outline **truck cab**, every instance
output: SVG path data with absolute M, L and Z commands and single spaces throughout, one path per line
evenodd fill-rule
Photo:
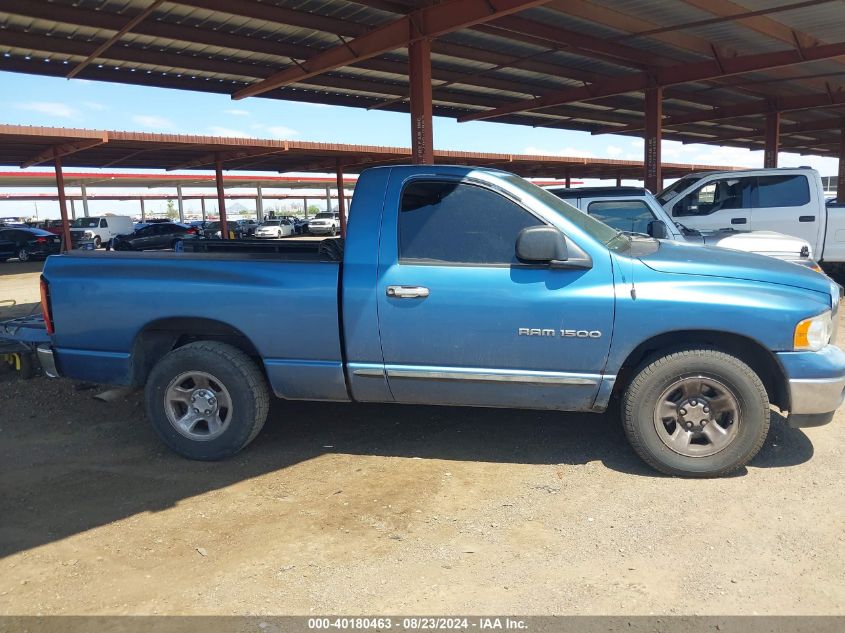
M 821 179 L 817 171 L 810 168 L 800 167 L 701 173 L 683 177 L 657 195 L 657 200 L 675 221 L 698 230 L 715 230 L 727 228 L 756 231 L 761 230 L 778 232 L 805 240 L 811 245 L 813 257 L 823 264 L 838 264 L 845 261 L 845 209 L 827 208 Z
M 732 228 L 700 231 L 674 221 L 660 205 L 656 198 L 646 188 L 634 187 L 580 187 L 576 188 L 548 187 L 549 191 L 588 214 L 616 229 L 632 234 L 638 234 L 675 241 L 716 246 L 760 254 L 791 262 L 821 272 L 819 265 L 810 257 L 811 245 L 805 240 L 772 231 L 738 231 Z

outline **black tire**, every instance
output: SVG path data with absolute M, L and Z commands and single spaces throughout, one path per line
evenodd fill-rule
M 94 246 L 95 250 L 100 248 L 102 244 L 102 240 L 99 236 L 95 236 L 94 239 Z
M 208 461 L 220 460 L 236 454 L 250 443 L 259 433 L 267 418 L 269 407 L 269 390 L 264 376 L 254 362 L 242 351 L 230 345 L 218 342 L 200 341 L 185 345 L 169 353 L 157 363 L 149 375 L 146 386 L 146 402 L 147 414 L 157 435 L 175 452 L 189 459 Z M 210 440 L 192 439 L 183 434 L 170 422 L 166 408 L 165 397 L 169 386 L 178 376 L 193 371 L 201 371 L 212 375 L 216 381 L 226 389 L 231 399 L 231 418 L 222 434 Z
M 26 262 L 31 259 L 31 255 L 25 247 L 22 247 L 18 249 L 17 257 L 20 262 Z
M 769 399 L 763 383 L 754 371 L 741 360 L 729 354 L 709 348 L 697 348 L 676 351 L 650 361 L 639 368 L 624 394 L 622 404 L 623 425 L 630 444 L 643 460 L 658 471 L 675 476 L 701 478 L 722 476 L 740 469 L 754 457 L 763 445 L 769 429 Z M 713 454 L 704 456 L 689 456 L 676 451 L 663 440 L 658 430 L 657 405 L 664 393 L 680 380 L 695 380 L 700 377 L 716 381 L 727 389 L 737 406 L 736 420 L 729 426 L 731 438 L 728 444 Z
M 337 231 L 336 227 L 332 226 L 330 232 L 331 236 L 335 236 L 337 232 Z

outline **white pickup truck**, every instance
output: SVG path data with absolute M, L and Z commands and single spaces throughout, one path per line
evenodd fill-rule
M 840 269 L 845 262 L 845 206 L 826 206 L 821 178 L 815 169 L 800 167 L 692 174 L 677 181 L 657 195 L 657 200 L 675 221 L 694 229 L 709 230 L 728 228 L 755 231 L 774 231 L 806 240 L 811 245 L 811 255 L 828 270 Z
M 766 255 L 808 267 L 820 272 L 819 266 L 810 256 L 811 246 L 805 240 L 770 231 L 739 232 L 733 229 L 702 231 L 690 228 L 671 219 L 652 194 L 646 189 L 635 187 L 586 187 L 572 188 L 548 187 L 549 191 L 581 210 L 610 226 L 627 233 L 641 233 L 653 237 L 720 247 Z

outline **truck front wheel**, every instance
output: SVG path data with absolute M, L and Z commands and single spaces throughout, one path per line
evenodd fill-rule
M 742 467 L 754 457 L 763 445 L 769 428 L 769 401 L 763 382 L 748 365 L 736 357 L 713 349 L 698 348 L 682 350 L 665 355 L 640 367 L 624 394 L 623 403 L 623 422 L 625 432 L 633 448 L 649 465 L 666 474 L 687 477 L 715 477 L 725 475 Z
M 175 452 L 189 459 L 210 461 L 222 459 L 236 454 L 254 439 L 265 423 L 269 407 L 269 393 L 265 379 L 254 362 L 242 351 L 228 344 L 206 341 L 200 341 L 185 345 L 169 353 L 156 364 L 149 376 L 146 387 L 146 408 L 155 432 Z

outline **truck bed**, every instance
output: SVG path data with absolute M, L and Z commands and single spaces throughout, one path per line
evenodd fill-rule
M 270 244 L 246 242 L 252 249 L 239 248 L 234 241 L 219 252 L 126 252 L 97 253 L 75 252 L 48 258 L 43 275 L 49 283 L 55 329 L 62 343 L 57 349 L 64 370 L 78 378 L 95 382 L 133 384 L 138 367 L 133 366 L 133 350 L 147 337 L 190 323 L 189 331 L 212 330 L 244 337 L 253 343 L 277 395 L 292 398 L 347 398 L 341 358 L 338 300 L 339 264 L 320 252 L 320 242 L 309 248 L 270 248 Z

